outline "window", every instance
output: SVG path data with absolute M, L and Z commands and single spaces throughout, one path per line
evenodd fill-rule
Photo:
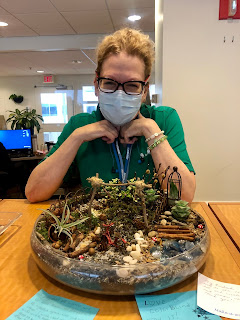
M 90 113 L 93 111 L 95 111 L 97 108 L 98 102 L 97 104 L 98 99 L 96 95 L 95 94 L 95 87 L 93 86 L 83 86 L 83 112 Z
M 67 107 L 67 97 L 66 93 L 41 93 L 41 97 L 42 115 L 44 120 L 44 124 L 66 123 L 68 122 Z
M 60 132 L 46 132 L 42 133 L 44 134 L 44 142 L 52 142 L 56 143 L 60 134 L 62 133 Z

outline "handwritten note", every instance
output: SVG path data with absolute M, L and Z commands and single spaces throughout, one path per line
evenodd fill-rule
M 217 281 L 209 278 L 199 273 L 198 276 L 198 281 L 197 302 L 198 306 L 209 312 L 225 317 L 232 319 L 240 319 L 240 285 L 236 285 Z
M 172 294 L 158 295 L 139 295 L 135 296 L 142 319 L 143 320 L 184 320 L 188 319 L 195 320 L 222 320 L 217 316 L 209 313 L 202 309 L 197 306 L 197 295 L 196 291 L 189 291 L 191 292 L 176 293 Z
M 27 302 L 6 320 L 64 320 L 79 320 L 77 319 L 86 320 L 93 320 L 99 309 L 71 300 L 61 297 L 48 294 L 43 290 L 41 290 L 35 295 Z

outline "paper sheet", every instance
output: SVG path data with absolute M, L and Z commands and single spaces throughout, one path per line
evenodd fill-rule
M 219 316 L 213 315 L 198 307 L 197 306 L 197 291 L 189 291 L 191 292 L 176 293 L 172 294 L 158 295 L 139 295 L 135 296 L 142 319 L 143 320 L 184 320 L 188 319 L 195 320 L 221 320 Z
M 207 311 L 218 315 L 232 319 L 240 319 L 240 285 L 236 285 L 217 281 L 209 278 L 199 273 L 198 276 L 197 302 L 198 306 Z
M 93 320 L 97 313 L 99 309 L 90 306 L 71 300 L 61 297 L 48 294 L 43 290 L 41 290 L 35 295 L 27 302 L 20 308 L 9 317 L 8 316 L 7 320 L 64 320 L 79 320 L 77 319 L 86 320 Z

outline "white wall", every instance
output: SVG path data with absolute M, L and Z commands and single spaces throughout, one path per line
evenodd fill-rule
M 164 4 L 164 27 L 163 80 L 163 104 L 176 108 L 181 118 L 184 127 L 188 149 L 192 161 L 197 174 L 197 192 L 194 200 L 235 201 L 240 201 L 240 72 L 240 20 L 230 21 L 218 21 L 219 7 L 219 0 L 166 0 Z M 224 35 L 227 40 L 224 44 Z M 234 42 L 231 41 L 234 35 Z
M 9 115 L 8 110 L 15 110 L 16 107 L 21 110 L 27 107 L 34 108 L 41 114 L 41 106 L 39 102 L 40 101 L 39 97 L 40 91 L 44 92 L 44 88 L 34 88 L 34 86 L 48 86 L 43 84 L 43 76 L 29 76 L 25 77 L 0 77 L 0 114 L 4 116 L 6 120 Z M 62 75 L 60 76 L 55 76 L 54 79 L 55 84 L 63 84 L 68 86 L 68 89 L 74 90 L 74 99 L 73 103 L 74 109 L 74 114 L 82 112 L 81 90 L 83 85 L 93 85 L 94 75 Z M 16 104 L 11 100 L 9 100 L 9 96 L 14 93 L 18 95 L 23 95 L 24 101 L 20 104 Z M 38 135 L 38 145 L 40 146 L 43 142 L 43 136 L 42 129 Z M 10 129 L 11 123 L 6 126 Z M 46 128 L 47 125 L 41 125 Z

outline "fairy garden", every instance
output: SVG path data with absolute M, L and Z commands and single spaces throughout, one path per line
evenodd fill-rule
M 201 216 L 189 207 L 186 201 L 181 200 L 181 177 L 175 166 L 173 172 L 168 176 L 167 189 L 163 190 L 162 186 L 167 174 L 168 168 L 161 172 L 154 173 L 152 180 L 147 181 L 148 175 L 147 171 L 144 179 L 134 178 L 123 184 L 118 178 L 106 183 L 97 175 L 88 179 L 91 186 L 90 193 L 80 189 L 77 193 L 68 195 L 64 200 L 60 199 L 47 210 L 44 210 L 36 225 L 36 237 L 43 243 L 47 243 L 53 251 L 69 259 L 74 259 L 80 262 L 105 263 L 115 266 L 126 265 L 136 265 L 160 261 L 163 265 L 168 259 L 190 250 L 204 237 L 206 229 L 205 223 Z M 189 260 L 188 254 L 184 259 Z

